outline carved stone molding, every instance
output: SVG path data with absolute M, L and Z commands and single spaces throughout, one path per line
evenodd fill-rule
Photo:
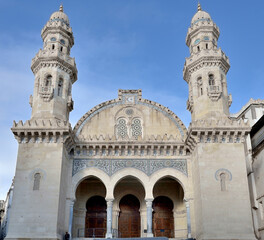
M 22 144 L 33 143 L 65 143 L 66 148 L 69 152 L 72 149 L 74 142 L 72 131 L 70 123 L 66 121 L 62 121 L 54 119 L 40 119 L 36 120 L 29 120 L 24 123 L 20 120 L 17 124 L 14 120 L 13 126 L 11 129 L 14 135 L 18 142 Z
M 39 92 L 40 97 L 42 98 L 44 102 L 48 102 L 53 98 L 54 92 L 54 88 L 52 86 L 48 86 L 46 87 L 40 87 Z
M 218 181 L 220 181 L 220 176 L 223 172 L 224 173 L 228 176 L 228 180 L 231 181 L 232 179 L 232 174 L 229 170 L 222 168 L 220 169 L 218 169 L 215 174 L 215 179 Z
M 125 158 L 129 158 L 132 156 L 141 157 L 145 157 L 147 156 L 155 158 L 157 157 L 180 156 L 185 156 L 189 155 L 190 151 L 188 146 L 183 143 L 178 144 L 160 143 L 149 143 L 143 142 L 139 144 L 135 143 L 129 143 L 125 142 L 121 143 L 114 142 L 110 143 L 104 142 L 99 143 L 81 144 L 77 143 L 74 148 L 74 155 L 77 159 L 82 157 L 85 158 L 88 156 L 96 158 L 105 157 L 112 157 L 112 156 Z
M 218 101 L 221 96 L 222 92 L 219 86 L 209 86 L 207 89 L 207 94 L 212 101 Z
M 148 159 L 121 159 L 123 160 L 117 159 L 73 159 L 73 166 L 72 177 L 81 170 L 87 168 L 98 168 L 106 173 L 110 176 L 121 170 L 125 168 L 134 168 L 139 170 L 143 172 L 149 176 L 155 172 L 161 169 L 168 168 L 172 168 L 177 170 L 181 172 L 188 177 L 187 166 L 187 159 L 154 159 L 156 160 Z

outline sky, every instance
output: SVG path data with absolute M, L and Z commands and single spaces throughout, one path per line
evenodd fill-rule
M 69 17 L 75 40 L 75 44 L 72 49 L 71 56 L 75 58 L 78 70 L 78 79 L 73 86 L 74 109 L 70 115 L 70 120 L 73 127 L 84 114 L 97 104 L 117 97 L 118 89 L 142 89 L 143 98 L 153 100 L 171 109 L 184 123 L 188 128 L 191 118 L 190 114 L 186 109 L 186 103 L 188 96 L 188 86 L 184 80 L 182 71 L 185 60 L 189 55 L 189 50 L 185 43 L 186 34 L 192 18 L 197 10 L 197 0 L 191 0 L 63 0 L 64 11 Z M 58 10 L 61 1 L 57 0 L 38 1 L 34 0 L 0 0 L 0 81 L 1 87 L 0 102 L 0 200 L 5 198 L 15 173 L 18 145 L 10 129 L 14 121 L 30 119 L 31 113 L 29 102 L 29 97 L 33 92 L 34 76 L 30 68 L 31 60 L 42 46 L 42 41 L 40 33 L 52 13 Z M 207 11 L 220 29 L 220 36 L 218 44 L 229 58 L 231 67 L 227 76 L 228 91 L 232 94 L 233 103 L 230 109 L 230 113 L 237 113 L 251 98 L 263 100 L 264 68 L 263 53 L 264 23 L 263 18 L 264 0 L 200 0 L 203 10 Z

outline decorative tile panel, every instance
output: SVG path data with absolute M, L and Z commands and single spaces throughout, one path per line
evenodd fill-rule
M 73 166 L 72 177 L 77 173 L 83 169 L 88 168 L 97 168 L 103 171 L 110 176 L 123 169 L 128 168 L 134 168 L 139 170 L 143 172 L 149 176 L 155 172 L 161 169 L 168 168 L 172 168 L 177 170 L 181 172 L 187 176 L 188 175 L 187 170 L 187 163 L 186 159 L 158 159 L 154 160 L 146 159 L 73 159 Z

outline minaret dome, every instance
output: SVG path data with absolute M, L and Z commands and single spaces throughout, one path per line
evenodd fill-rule
M 60 21 L 64 23 L 69 26 L 69 19 L 67 15 L 63 12 L 63 7 L 61 4 L 60 7 L 59 11 L 54 12 L 50 17 L 50 21 Z
M 201 9 L 201 5 L 199 4 L 198 3 L 198 8 L 197 12 L 193 17 L 191 23 L 191 25 L 196 24 L 198 22 L 208 21 L 212 20 L 210 14 L 206 12 Z

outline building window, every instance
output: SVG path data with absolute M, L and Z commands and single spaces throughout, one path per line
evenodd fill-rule
M 198 77 L 197 79 L 198 89 L 198 96 L 202 96 L 203 94 L 202 78 L 203 77 Z
M 50 75 L 48 75 L 45 80 L 45 87 L 47 87 L 51 86 L 52 78 L 52 76 Z
M 255 106 L 252 106 L 251 109 L 252 119 L 256 119 L 257 118 L 256 115 L 256 111 Z
M 209 74 L 209 86 L 214 86 L 215 85 L 215 81 L 214 76 L 213 74 Z
M 126 120 L 124 118 L 120 118 L 117 123 L 116 128 L 117 134 L 117 138 L 121 138 L 124 139 L 128 137 L 128 132 Z
M 52 50 L 56 49 L 55 48 L 55 45 L 53 43 L 52 45 Z
M 131 127 L 132 133 L 132 137 L 136 139 L 139 139 L 137 138 L 142 136 L 142 129 L 141 120 L 137 118 L 135 119 L 133 119 Z
M 58 84 L 58 96 L 62 96 L 63 86 L 63 80 L 64 79 L 60 78 Z
M 226 191 L 226 174 L 225 173 L 221 173 L 220 176 L 221 191 Z
M 38 190 L 39 190 L 40 186 L 40 181 L 41 177 L 40 173 L 36 173 L 34 176 L 34 178 L 33 191 Z

